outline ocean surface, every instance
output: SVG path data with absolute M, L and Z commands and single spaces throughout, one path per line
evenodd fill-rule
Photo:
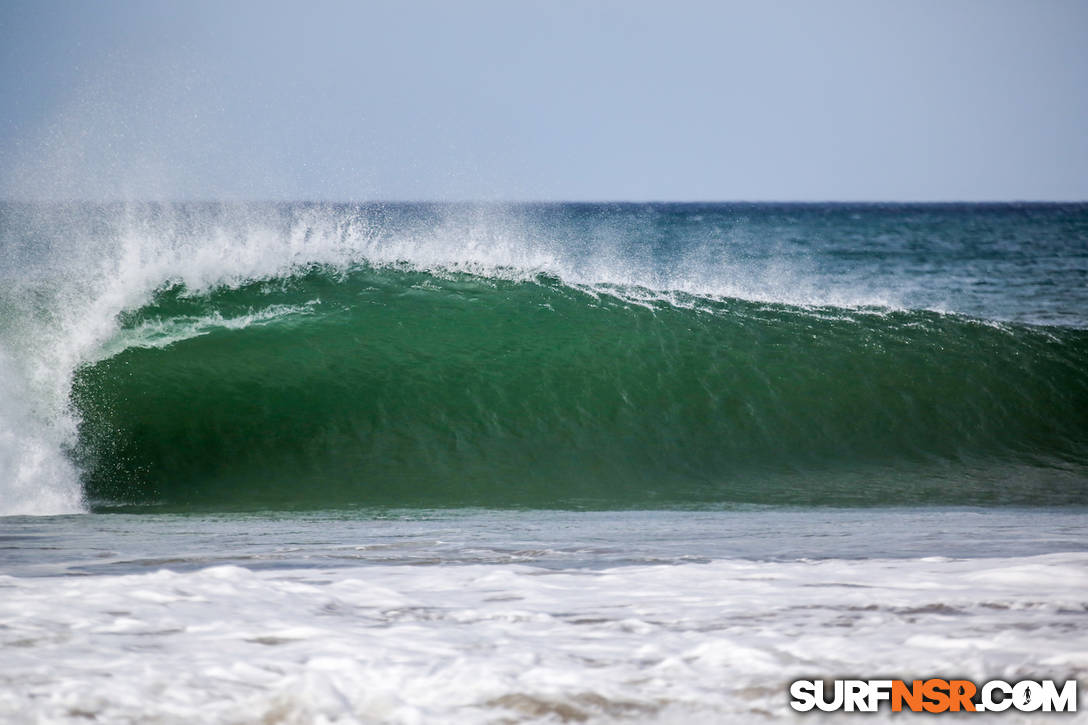
M 817 721 L 789 710 L 788 682 L 812 678 L 1088 679 L 1088 204 L 57 204 L 0 204 L 0 722 L 679 722 Z M 1085 721 L 1086 715 L 1003 714 L 1000 722 Z

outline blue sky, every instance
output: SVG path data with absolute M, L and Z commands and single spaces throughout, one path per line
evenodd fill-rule
M 1088 199 L 1088 2 L 1051 0 L 754 2 L 163 2 L 5 0 L 0 7 L 0 195 L 7 198 L 579 200 L 931 200 Z

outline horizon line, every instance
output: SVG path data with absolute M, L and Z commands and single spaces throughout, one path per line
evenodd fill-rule
M 456 199 L 421 198 L 328 199 L 318 198 L 226 198 L 220 199 L 204 197 L 200 198 L 135 198 L 125 199 L 63 198 L 54 199 L 36 198 L 0 198 L 1 204 L 99 204 L 103 205 L 132 204 L 326 204 L 334 205 L 367 204 L 502 205 L 668 205 L 836 205 L 1051 205 L 1088 204 L 1088 198 L 1078 199 L 955 199 L 945 200 L 923 199 L 818 199 L 814 200 L 792 199 L 533 199 Z

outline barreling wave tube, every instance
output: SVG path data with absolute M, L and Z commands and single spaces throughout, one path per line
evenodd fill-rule
M 81 423 L 75 451 L 86 497 L 95 507 L 321 507 L 347 504 L 620 507 L 726 504 L 848 505 L 989 504 L 1088 504 L 1088 330 L 986 322 L 938 312 L 812 307 L 569 284 L 546 275 L 526 280 L 362 264 L 344 270 L 315 266 L 295 274 L 195 292 L 179 284 L 161 289 L 149 304 L 125 313 L 109 354 L 77 371 L 71 399 Z

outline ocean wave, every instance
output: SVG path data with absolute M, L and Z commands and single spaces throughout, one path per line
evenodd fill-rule
M 411 500 L 522 505 L 650 505 L 714 501 L 865 503 L 950 496 L 960 502 L 1084 502 L 1085 334 L 1073 298 L 1058 296 L 1044 313 L 1075 324 L 1046 327 L 1009 322 L 1030 308 L 981 318 L 948 313 L 937 276 L 916 273 L 925 259 L 901 256 L 919 241 L 894 236 L 904 216 L 934 214 L 933 229 L 958 229 L 955 211 L 871 210 L 859 215 L 813 208 L 640 205 L 450 205 L 204 204 L 68 205 L 0 204 L 0 465 L 0 514 L 80 512 L 91 502 L 257 506 Z M 1041 222 L 998 209 L 993 229 L 1019 224 L 1038 236 Z M 1046 240 L 1046 259 L 1066 259 L 1071 242 L 1060 235 Z M 871 261 L 859 263 L 859 237 L 880 247 Z M 848 233 L 842 250 L 825 237 Z M 971 311 L 990 298 L 965 297 Z
M 178 336 L 167 344 L 135 344 L 78 371 L 73 397 L 81 422 L 77 448 L 87 494 L 98 504 L 229 507 L 367 505 L 655 506 L 729 502 L 844 505 L 945 504 L 1059 504 L 1088 502 L 1088 331 L 996 323 L 936 312 L 799 306 L 629 288 L 571 285 L 545 274 L 528 280 L 362 265 L 346 270 L 312 267 L 308 272 L 196 293 L 180 284 L 164 289 L 149 304 L 123 315 L 118 339 L 141 339 L 142 331 L 199 323 L 199 335 Z

